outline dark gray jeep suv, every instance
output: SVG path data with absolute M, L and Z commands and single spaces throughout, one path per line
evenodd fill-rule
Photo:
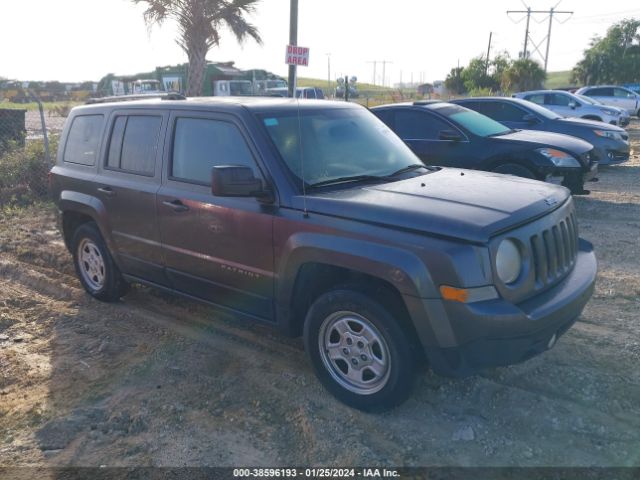
M 275 325 L 290 336 L 303 335 L 305 347 L 320 380 L 330 392 L 349 405 L 366 410 L 389 408 L 407 398 L 417 362 L 427 359 L 435 373 L 464 376 L 483 368 L 520 362 L 546 350 L 575 322 L 595 288 L 596 262 L 591 244 L 579 238 L 572 198 L 566 188 L 499 174 L 424 166 L 391 130 L 364 108 L 346 103 L 276 99 L 227 98 L 176 100 L 159 99 L 90 105 L 73 109 L 61 138 L 57 164 L 51 171 L 51 190 L 60 213 L 60 226 L 84 289 L 99 300 L 114 301 L 126 293 L 129 283 L 138 282 L 213 304 L 243 317 Z

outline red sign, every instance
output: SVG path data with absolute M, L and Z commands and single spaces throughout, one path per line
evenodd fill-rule
M 287 45 L 286 52 L 285 63 L 291 65 L 308 66 L 309 60 L 309 48 L 292 45 Z

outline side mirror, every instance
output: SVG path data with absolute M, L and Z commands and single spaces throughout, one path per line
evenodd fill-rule
M 439 132 L 439 140 L 458 142 L 463 140 L 463 137 L 457 132 L 453 130 L 443 130 Z
M 568 105 L 571 109 L 575 109 L 580 106 L 579 105 L 578 103 L 574 101 L 570 101 Z
M 529 124 L 533 124 L 538 123 L 538 119 L 536 115 L 532 114 L 526 114 L 521 120 Z
M 263 188 L 262 180 L 255 178 L 251 168 L 244 166 L 213 166 L 211 176 L 211 191 L 214 196 L 227 197 L 254 197 L 264 199 L 272 197 L 272 193 Z

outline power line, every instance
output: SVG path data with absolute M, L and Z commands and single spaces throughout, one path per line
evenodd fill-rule
M 554 17 L 554 15 L 570 15 L 565 21 L 559 23 L 565 23 L 573 15 L 574 11 L 558 11 L 556 9 L 562 1 L 560 0 L 556 5 L 548 10 L 533 10 L 527 5 L 523 1 L 523 5 L 526 7 L 526 11 L 518 10 L 506 11 L 510 19 L 512 14 L 526 14 L 518 23 L 525 18 L 527 19 L 525 33 L 524 47 L 522 55 L 524 59 L 529 58 L 528 46 L 530 40 L 535 50 L 540 56 L 544 62 L 545 73 L 547 70 L 550 47 L 551 34 Z M 534 16 L 534 20 L 538 23 L 548 20 L 549 23 L 547 36 L 537 44 L 535 42 L 530 35 L 530 21 L 532 16 L 537 14 L 545 14 L 546 16 L 542 21 L 538 22 Z M 546 50 L 544 55 L 539 49 L 546 40 Z
M 612 17 L 622 15 L 633 15 L 637 14 L 640 15 L 640 10 L 636 9 L 632 10 L 617 12 L 605 13 L 601 14 L 585 16 L 580 16 L 574 17 L 574 21 L 580 21 L 588 19 L 600 19 L 606 17 Z

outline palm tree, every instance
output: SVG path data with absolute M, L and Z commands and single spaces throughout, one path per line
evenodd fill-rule
M 526 91 L 541 88 L 546 78 L 546 73 L 542 67 L 535 61 L 528 59 L 517 59 L 508 69 L 504 71 L 502 78 L 502 87 L 504 91 Z
M 145 21 L 149 27 L 155 24 L 161 25 L 167 19 L 175 21 L 178 26 L 179 35 L 176 41 L 188 57 L 189 69 L 187 88 L 187 96 L 197 96 L 201 95 L 206 65 L 206 57 L 211 48 L 218 46 L 221 38 L 220 31 L 222 27 L 228 27 L 239 42 L 243 42 L 246 37 L 252 37 L 258 44 L 263 43 L 256 27 L 245 20 L 244 15 L 253 13 L 259 0 L 131 0 L 137 4 L 142 3 L 147 5 L 144 15 Z

